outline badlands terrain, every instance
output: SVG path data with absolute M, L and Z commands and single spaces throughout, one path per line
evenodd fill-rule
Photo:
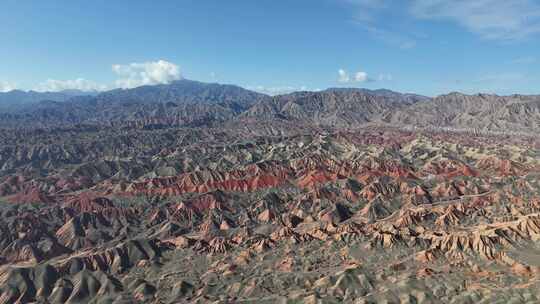
M 0 188 L 0 303 L 540 303 L 540 96 L 510 96 L 449 94 L 433 98 L 384 90 L 330 89 L 319 92 L 299 92 L 273 97 L 230 86 L 182 80 L 169 84 L 95 94 L 25 95 L 24 91 L 0 96 Z

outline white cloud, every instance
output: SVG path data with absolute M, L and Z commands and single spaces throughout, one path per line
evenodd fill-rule
M 124 65 L 120 64 L 116 64 L 112 66 L 112 70 L 119 78 L 112 84 L 106 85 L 82 78 L 72 79 L 68 80 L 48 79 L 38 84 L 32 89 L 42 92 L 48 91 L 53 92 L 68 90 L 95 91 L 103 91 L 115 88 L 132 88 L 144 85 L 166 84 L 182 78 L 180 73 L 180 69 L 176 64 L 163 60 L 150 62 L 134 63 Z M 17 87 L 9 82 L 0 81 L 0 92 L 5 92 L 13 90 Z M 214 78 L 217 76 L 212 72 L 210 77 Z
M 339 79 L 338 77 L 338 82 L 345 83 L 350 82 L 350 77 L 348 73 L 344 70 L 343 69 L 339 69 L 338 71 Z
M 310 90 L 305 86 L 296 87 L 294 86 L 282 86 L 270 87 L 262 86 L 258 85 L 260 86 L 249 86 L 245 87 L 249 90 L 252 90 L 261 93 L 273 96 L 278 95 L 286 94 L 299 91 L 318 91 L 316 90 Z
M 343 69 L 339 69 L 338 72 L 338 82 L 343 83 L 358 82 L 362 82 L 373 81 L 369 77 L 367 73 L 362 71 L 359 71 L 354 74 L 354 77 L 351 77 L 347 71 Z
M 121 77 L 116 82 L 116 86 L 122 88 L 132 88 L 144 85 L 166 84 L 172 82 L 172 81 L 181 79 L 180 67 L 170 62 L 162 60 L 153 62 L 133 63 L 125 65 L 116 64 L 112 66 L 112 71 Z
M 83 78 L 79 78 L 72 80 L 61 80 L 49 79 L 39 84 L 35 89 L 36 91 L 47 92 L 54 92 L 66 90 L 79 90 L 88 92 L 91 91 L 103 91 L 108 89 L 107 85 L 102 85 L 92 81 L 87 80 Z
M 8 92 L 16 89 L 16 87 L 15 85 L 8 82 L 6 82 L 0 81 L 0 92 Z
M 530 35 L 540 32 L 540 6 L 533 0 L 456 0 L 449 1 L 443 0 L 414 0 L 411 7 L 411 11 L 414 16 L 421 19 L 437 19 L 453 21 L 472 32 L 477 34 L 484 38 L 489 39 L 512 40 L 524 38 Z
M 360 72 L 362 71 L 355 73 L 355 81 L 358 82 L 364 82 L 368 80 L 368 76 L 366 72 Z

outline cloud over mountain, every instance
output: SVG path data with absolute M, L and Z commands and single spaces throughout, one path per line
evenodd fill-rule
M 131 88 L 144 85 L 165 84 L 172 82 L 172 81 L 181 79 L 180 68 L 176 64 L 163 60 L 153 62 L 133 63 L 124 65 L 120 64 L 116 64 L 112 66 L 112 71 L 120 77 L 116 82 L 116 86 L 122 88 Z
M 87 92 L 92 91 L 103 91 L 108 89 L 108 86 L 96 83 L 96 82 L 84 79 L 85 78 L 78 78 L 73 80 L 61 80 L 49 79 L 41 83 L 37 86 L 36 91 L 47 92 L 55 92 L 67 90 L 78 90 Z
M 356 82 L 361 83 L 365 82 L 370 81 L 372 80 L 369 78 L 367 73 L 363 71 L 359 71 L 354 74 L 355 75 L 350 75 L 347 71 L 343 69 L 339 69 L 338 72 L 338 82 L 343 83 L 347 83 Z
M 138 62 L 127 64 L 116 64 L 112 65 L 112 71 L 119 77 L 111 84 L 104 84 L 82 78 L 64 80 L 50 79 L 40 83 L 33 89 L 40 92 L 56 92 L 66 90 L 77 90 L 89 92 L 92 91 L 103 91 L 118 88 L 133 88 L 144 85 L 167 84 L 175 80 L 182 79 L 179 66 L 173 63 L 163 60 L 158 61 Z M 0 92 L 13 90 L 16 87 L 10 83 L 0 82 Z
M 7 92 L 15 89 L 15 85 L 12 84 L 7 82 L 0 81 L 0 92 Z
M 310 89 L 306 86 L 298 86 L 300 87 L 294 86 L 271 86 L 273 87 L 257 85 L 259 86 L 248 86 L 247 89 L 255 91 L 261 93 L 273 96 L 291 93 L 297 91 L 317 91 L 316 89 L 314 90 Z

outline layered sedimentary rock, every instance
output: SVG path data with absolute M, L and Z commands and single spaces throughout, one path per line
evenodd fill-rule
M 393 128 L 327 129 L 318 127 L 282 125 L 270 123 L 253 127 L 249 123 L 221 128 L 168 128 L 122 130 L 105 127 L 82 129 L 55 129 L 45 134 L 27 130 L 24 136 L 37 142 L 32 146 L 11 133 L 2 133 L 0 192 L 0 303 L 48 302 L 53 303 L 108 302 L 125 303 L 186 303 L 269 301 L 375 303 L 384 301 L 394 303 L 455 303 L 503 300 L 518 302 L 536 302 L 540 296 L 534 286 L 540 265 L 538 261 L 540 233 L 540 161 L 535 137 L 497 135 L 465 137 L 459 133 L 411 131 Z

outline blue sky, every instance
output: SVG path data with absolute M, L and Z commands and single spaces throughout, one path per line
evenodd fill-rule
M 181 1 L 103 0 L 81 1 L 4 0 L 0 12 L 0 92 L 12 89 L 56 90 L 76 88 L 100 90 L 166 82 L 182 77 L 203 81 L 235 84 L 273 94 L 302 89 L 314 90 L 335 87 L 389 88 L 398 91 L 434 95 L 455 91 L 470 93 L 482 92 L 540 94 L 540 3 L 534 0 L 306 0 Z

